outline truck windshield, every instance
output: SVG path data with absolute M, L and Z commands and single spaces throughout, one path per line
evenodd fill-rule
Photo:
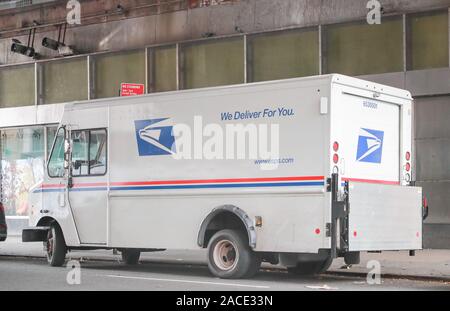
M 64 144 L 65 130 L 64 128 L 60 128 L 57 133 L 51 156 L 48 163 L 48 172 L 49 176 L 54 178 L 59 177 L 64 177 Z

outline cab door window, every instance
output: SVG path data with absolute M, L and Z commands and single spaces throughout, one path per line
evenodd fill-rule
M 106 174 L 106 147 L 107 137 L 106 130 L 102 129 L 90 130 L 72 131 L 72 138 L 73 143 L 72 150 L 72 176 L 76 177 L 79 176 L 97 176 Z
M 106 172 L 107 161 L 106 152 L 106 146 L 107 138 L 105 130 L 91 130 L 90 133 L 90 142 L 89 153 L 90 151 L 89 174 L 92 175 L 104 175 Z

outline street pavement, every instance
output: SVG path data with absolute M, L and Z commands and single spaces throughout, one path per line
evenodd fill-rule
M 245 290 L 258 291 L 263 290 L 312 291 L 346 290 L 352 291 L 367 290 L 450 290 L 450 251 L 418 251 L 416 257 L 410 257 L 404 252 L 388 252 L 380 254 L 362 254 L 362 264 L 347 269 L 341 260 L 336 260 L 329 272 L 320 276 L 306 278 L 290 276 L 282 267 L 265 264 L 255 278 L 248 280 L 222 280 L 212 277 L 206 267 L 206 251 L 171 251 L 143 254 L 140 265 L 132 267 L 123 265 L 120 261 L 120 256 L 105 250 L 70 252 L 67 259 L 81 261 L 81 285 L 68 285 L 67 278 L 70 268 L 53 268 L 48 266 L 44 258 L 42 243 L 21 243 L 19 237 L 9 237 L 6 243 L 0 243 L 0 290 L 175 290 L 218 290 L 222 291 Z M 382 276 L 380 285 L 370 285 L 366 280 L 366 275 L 370 270 L 366 264 L 374 259 L 380 263 Z
M 381 285 L 369 285 L 364 278 L 328 275 L 307 278 L 303 277 L 293 277 L 281 270 L 261 270 L 253 279 L 235 280 L 223 280 L 212 277 L 206 266 L 202 265 L 144 262 L 136 266 L 126 266 L 118 262 L 87 261 L 81 262 L 81 271 L 78 284 L 70 285 L 67 281 L 68 274 L 72 271 L 66 267 L 58 268 L 49 267 L 43 258 L 27 258 L 0 256 L 0 290 L 34 291 L 53 290 L 59 291 L 64 290 L 74 291 L 85 290 L 103 290 L 114 291 L 118 290 L 131 291 L 222 291 L 297 291 L 399 291 L 422 290 L 427 291 L 450 290 L 450 285 L 443 282 L 409 280 L 401 279 L 382 279 Z M 74 283 L 74 278 L 69 277 L 70 283 Z

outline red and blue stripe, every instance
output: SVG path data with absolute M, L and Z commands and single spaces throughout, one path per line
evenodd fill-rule
M 286 187 L 323 187 L 325 184 L 325 176 L 307 176 L 305 177 L 287 177 L 265 178 L 247 178 L 225 179 L 180 180 L 154 181 L 120 182 L 110 182 L 109 187 L 110 191 L 131 191 L 154 190 L 167 190 L 190 189 L 218 189 L 241 188 L 263 188 Z M 80 191 L 104 191 L 108 190 L 108 183 L 75 183 L 73 187 L 69 190 L 73 192 Z M 52 184 L 44 184 L 33 192 L 57 192 L 64 191 L 66 185 Z

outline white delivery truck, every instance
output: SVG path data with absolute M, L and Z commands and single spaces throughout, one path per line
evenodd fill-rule
M 28 242 L 43 241 L 51 266 L 63 265 L 67 251 L 82 249 L 119 249 L 126 264 L 137 264 L 141 252 L 170 249 L 189 250 L 207 248 L 209 268 L 215 276 L 226 278 L 250 277 L 258 270 L 262 261 L 282 264 L 294 273 L 319 273 L 327 269 L 334 258 L 344 257 L 347 263 L 358 263 L 360 251 L 418 250 L 422 248 L 422 189 L 412 186 L 412 97 L 407 91 L 339 75 L 328 75 L 279 81 L 155 94 L 136 97 L 107 99 L 67 104 L 48 161 L 44 180 L 30 191 L 30 228 L 23 230 L 23 241 Z

